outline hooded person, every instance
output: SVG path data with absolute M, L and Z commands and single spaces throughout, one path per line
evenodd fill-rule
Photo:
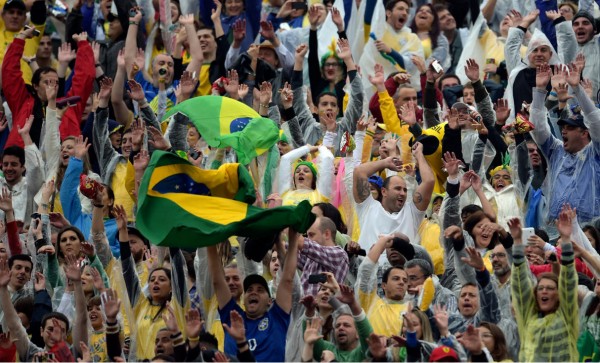
M 333 155 L 329 149 L 323 146 L 318 147 L 307 145 L 290 151 L 282 156 L 278 171 L 278 192 L 281 196 L 283 200 L 283 205 L 297 205 L 303 200 L 309 200 L 313 205 L 320 202 L 328 202 L 332 196 L 332 188 L 334 177 L 334 159 Z M 308 161 L 301 161 L 295 164 L 295 161 L 309 153 L 318 150 L 319 152 L 316 163 Z
M 520 49 L 526 30 L 520 26 L 510 29 L 506 43 L 505 50 L 505 56 L 509 73 L 508 83 L 505 94 L 505 98 L 509 100 L 509 107 L 512 111 L 509 123 L 511 123 L 515 116 L 521 109 L 523 102 L 530 104 L 533 98 L 532 90 L 536 85 L 536 67 L 546 63 L 550 64 L 551 66 L 560 64 L 561 61 L 556 51 L 544 33 L 537 28 L 531 37 L 525 58 L 521 58 Z M 548 92 L 552 89 L 548 84 Z

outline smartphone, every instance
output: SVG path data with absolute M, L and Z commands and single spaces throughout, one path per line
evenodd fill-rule
M 435 60 L 431 63 L 432 68 L 434 69 L 436 73 L 439 73 L 443 71 L 443 67 L 440 65 L 439 61 Z
M 530 227 L 526 228 L 522 228 L 522 241 L 526 241 L 530 238 L 529 237 L 536 235 L 535 234 L 534 228 Z
M 306 10 L 307 8 L 307 4 L 304 2 L 292 2 L 291 7 L 292 9 L 297 10 Z
M 33 32 L 34 36 L 36 36 L 36 37 L 40 35 L 40 32 L 36 29 L 34 29 Z M 25 29 L 32 29 L 32 27 L 28 25 L 27 26 L 26 24 Z
M 310 274 L 309 277 L 308 281 L 310 284 L 325 283 L 327 280 L 327 276 L 324 274 Z
M 82 99 L 80 98 L 82 97 L 74 95 L 76 96 L 66 97 L 62 98 L 56 101 L 56 104 L 57 108 L 62 109 L 66 107 L 68 107 L 76 105 Z

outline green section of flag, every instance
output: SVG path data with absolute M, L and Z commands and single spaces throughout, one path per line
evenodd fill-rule
M 139 188 L 137 227 L 154 245 L 187 248 L 195 248 L 218 244 L 233 235 L 269 239 L 275 233 L 289 226 L 302 233 L 306 231 L 314 221 L 314 216 L 311 212 L 312 207 L 308 201 L 303 202 L 298 205 L 266 209 L 255 207 L 239 200 L 249 201 L 254 198 L 254 192 L 248 172 L 237 164 L 226 164 L 217 171 L 199 169 L 194 167 L 188 162 L 173 154 L 157 151 L 153 155 Z
M 202 136 L 209 146 L 219 148 L 232 147 L 236 152 L 240 163 L 246 165 L 255 157 L 265 152 L 278 141 L 279 129 L 272 120 L 262 117 L 253 109 L 245 104 L 227 97 L 215 96 L 202 96 L 189 99 L 175 106 L 165 115 L 164 120 L 178 112 L 187 116 Z

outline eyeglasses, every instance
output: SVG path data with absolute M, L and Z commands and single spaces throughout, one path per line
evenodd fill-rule
M 490 260 L 491 260 L 497 257 L 498 258 L 503 258 L 507 257 L 507 254 L 505 253 L 493 253 L 489 255 Z
M 323 67 L 326 68 L 335 68 L 339 67 L 339 63 L 325 63 Z
M 557 287 L 551 286 L 537 286 L 536 289 L 539 292 L 541 292 L 545 290 L 551 292 L 556 291 L 557 289 Z

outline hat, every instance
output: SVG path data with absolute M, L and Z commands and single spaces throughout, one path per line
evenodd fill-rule
M 461 102 L 457 102 L 452 105 L 452 109 L 461 110 L 476 111 L 476 109 L 472 106 L 466 104 L 466 103 Z
M 458 362 L 460 361 L 456 352 L 456 351 L 449 347 L 444 345 L 443 345 L 434 349 L 431 354 L 429 358 L 429 361 L 434 362 L 438 361 L 442 361 L 443 358 L 444 360 L 445 361 L 453 361 Z M 448 360 L 448 358 L 454 359 L 452 360 Z
M 274 50 L 275 50 L 275 48 L 273 44 L 268 40 L 264 40 L 261 44 L 260 42 L 259 48 L 268 48 Z
M 414 137 L 409 140 L 409 146 L 412 147 L 415 142 L 420 142 L 423 146 L 423 155 L 431 155 L 435 153 L 438 149 L 440 145 L 441 140 L 436 137 L 437 136 L 422 134 L 415 139 Z
M 124 127 L 123 125 L 114 120 L 109 119 L 108 122 L 108 126 L 109 136 L 117 132 L 121 132 Z
M 415 255 L 415 250 L 411 243 L 403 237 L 394 237 L 392 240 L 392 244 L 391 249 L 393 249 L 400 253 L 404 257 L 406 261 L 412 260 Z
M 572 13 L 575 14 L 578 12 L 578 5 L 570 1 L 564 1 L 558 5 L 558 9 L 559 9 L 564 6 L 567 6 L 571 8 L 572 9 Z
M 148 239 L 145 237 L 143 235 L 138 229 L 131 225 L 129 225 L 128 227 L 127 225 L 128 234 L 137 236 L 138 237 L 143 241 L 144 245 L 148 248 L 150 248 L 150 244 Z
M 244 279 L 243 284 L 244 292 L 247 292 L 251 285 L 255 284 L 259 284 L 265 288 L 269 295 L 270 298 L 272 296 L 271 295 L 269 287 L 267 282 L 263 276 L 256 274 L 251 274 Z
M 383 179 L 380 177 L 376 175 L 371 175 L 368 180 L 371 183 L 375 184 L 377 187 L 382 188 L 383 184 Z
M 26 7 L 24 1 L 20 0 L 8 0 L 5 4 L 2 11 L 7 11 L 7 10 L 15 8 L 20 10 L 24 12 L 26 12 Z
M 584 123 L 583 118 L 584 117 L 580 114 L 575 113 L 571 117 L 558 120 L 557 124 L 560 126 L 569 125 L 582 128 L 587 129 L 586 125 Z
M 307 161 L 301 161 L 295 166 L 294 171 L 300 166 L 303 165 L 307 166 L 311 171 L 312 172 L 315 179 L 316 180 L 318 173 L 317 175 L 317 170 L 314 164 L 314 163 Z
M 279 231 L 269 236 L 258 236 L 248 237 L 245 244 L 244 250 L 244 254 L 247 258 L 256 262 L 261 262 L 268 251 L 272 249 L 273 246 L 279 237 Z
M 578 18 L 583 17 L 590 21 L 593 27 L 594 33 L 596 32 L 596 23 L 594 17 L 589 13 L 585 11 L 578 11 L 574 16 L 572 22 L 573 22 Z

